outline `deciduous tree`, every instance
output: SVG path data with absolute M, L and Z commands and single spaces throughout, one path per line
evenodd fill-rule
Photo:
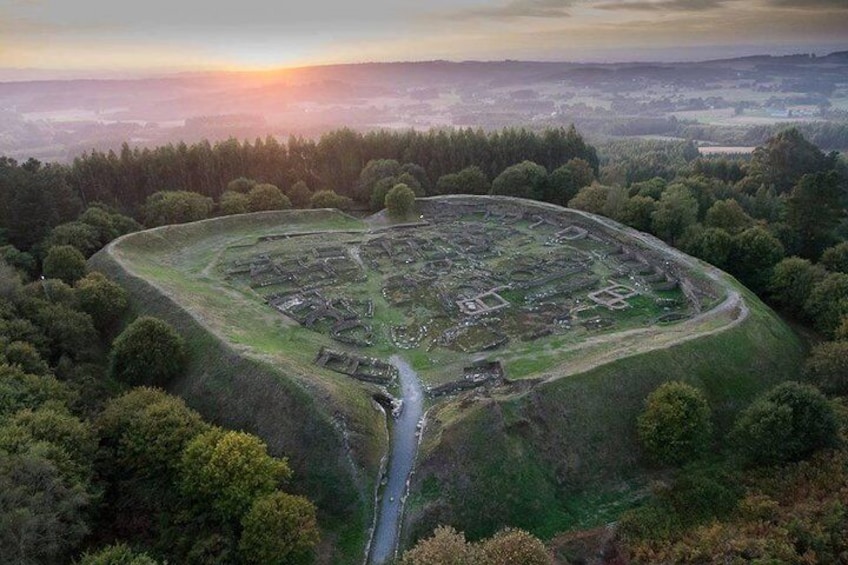
M 795 382 L 787 382 L 772 389 L 756 400 L 739 415 L 732 432 L 732 438 L 740 454 L 753 464 L 766 464 L 793 461 L 805 458 L 820 449 L 834 445 L 837 440 L 838 426 L 836 414 L 832 405 L 815 387 Z
M 291 208 L 291 202 L 287 196 L 282 193 L 279 188 L 271 184 L 264 183 L 255 186 L 247 193 L 248 203 L 248 207 L 251 212 L 287 209 Z
M 111 373 L 117 380 L 133 385 L 144 385 L 165 386 L 173 379 L 180 375 L 185 368 L 187 360 L 187 352 L 184 340 L 170 325 L 159 319 L 145 316 L 135 320 L 118 336 L 113 344 L 111 360 Z
M 292 565 L 311 562 L 311 553 L 319 538 L 315 507 L 309 500 L 301 496 L 296 496 L 277 491 L 256 499 L 242 520 L 242 531 L 239 547 L 242 557 L 246 563 L 261 565 Z
M 50 248 L 43 262 L 42 269 L 45 277 L 59 279 L 72 286 L 79 279 L 85 275 L 86 268 L 85 257 L 77 248 L 70 245 L 61 245 Z
M 397 184 L 385 195 L 385 206 L 389 215 L 397 219 L 405 219 L 414 211 L 415 205 L 415 194 L 409 187 L 404 184 Z
M 181 483 L 183 492 L 198 504 L 206 504 L 220 519 L 237 522 L 249 510 L 256 499 L 274 492 L 282 483 L 290 478 L 291 471 L 286 460 L 273 458 L 267 453 L 265 444 L 255 436 L 241 432 L 214 429 L 199 435 L 186 446 L 181 459 Z
M 712 428 L 710 418 L 710 410 L 703 393 L 690 385 L 676 381 L 663 384 L 648 396 L 645 403 L 645 408 L 638 418 L 637 425 L 639 439 L 651 457 L 661 463 L 676 465 L 695 459 L 704 453 L 709 444 Z

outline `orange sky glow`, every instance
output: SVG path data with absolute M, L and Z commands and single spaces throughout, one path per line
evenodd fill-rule
M 494 60 L 509 59 L 582 61 L 699 59 L 760 53 L 823 52 L 848 48 L 848 0 L 433 0 L 426 2 L 403 0 L 362 0 L 353 4 L 316 0 L 294 4 L 253 0 L 244 0 L 220 6 L 198 1 L 127 3 L 92 0 L 0 0 L 0 68 L 75 71 L 81 75 L 103 71 L 147 72 L 225 70 L 259 70 L 315 64 L 413 60 Z

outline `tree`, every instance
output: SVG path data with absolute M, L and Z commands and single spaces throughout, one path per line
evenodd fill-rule
M 507 528 L 482 542 L 483 562 L 489 565 L 503 565 L 512 564 L 533 565 L 553 565 L 553 560 L 551 554 L 540 540 L 529 533 L 520 529 Z
M 454 173 L 450 173 L 442 176 L 437 181 L 435 189 L 435 194 L 441 195 L 456 194 L 462 193 L 462 186 L 459 180 L 458 174 Z
M 278 491 L 256 499 L 242 521 L 242 532 L 239 547 L 243 558 L 247 563 L 281 565 L 311 562 L 311 553 L 319 538 L 315 507 L 309 500 L 301 496 L 294 496 Z
M 823 251 L 820 261 L 820 264 L 829 271 L 848 274 L 848 242 L 842 242 Z
M 804 175 L 793 188 L 787 202 L 786 222 L 800 238 L 800 255 L 815 260 L 834 238 L 834 230 L 845 213 L 842 201 L 842 193 L 838 174 L 834 171 L 823 173 Z
M 690 385 L 677 381 L 662 384 L 646 398 L 644 411 L 638 416 L 637 427 L 639 439 L 651 457 L 661 463 L 678 465 L 697 458 L 707 449 L 711 434 L 710 410 L 703 393 Z
M 99 232 L 95 227 L 79 221 L 74 221 L 55 226 L 45 239 L 43 243 L 44 248 L 49 249 L 55 246 L 69 245 L 77 249 L 86 257 L 90 256 L 102 246 Z
M 782 260 L 774 266 L 768 288 L 772 300 L 778 305 L 793 315 L 800 318 L 806 317 L 805 305 L 811 294 L 814 287 L 824 279 L 827 273 L 820 266 L 812 264 L 809 260 L 796 257 L 790 257 Z
M 311 196 L 312 198 L 312 192 L 304 181 L 297 181 L 289 190 L 287 194 L 294 208 L 305 208 L 309 207 Z
M 386 178 L 379 181 L 375 184 L 371 192 L 370 209 L 375 212 L 381 210 L 385 207 L 385 198 L 389 191 L 397 184 L 394 177 Z
M 148 226 L 157 226 L 190 222 L 205 219 L 210 215 L 214 205 L 213 200 L 198 193 L 186 191 L 160 191 L 149 196 L 143 208 L 145 221 Z
M 753 220 L 742 208 L 736 200 L 730 199 L 717 201 L 707 210 L 704 224 L 709 227 L 723 229 L 731 235 L 738 233 L 752 226 Z
M 97 448 L 97 442 L 91 425 L 75 417 L 63 406 L 57 403 L 49 403 L 33 409 L 27 408 L 19 411 L 9 418 L 0 430 L 0 450 L 10 453 L 25 453 L 34 448 L 43 456 L 51 460 L 65 478 L 81 484 L 89 484 L 92 474 L 92 466 Z
M 664 178 L 656 177 L 655 178 L 645 181 L 634 183 L 630 185 L 629 193 L 631 197 L 636 196 L 648 197 L 654 200 L 658 200 L 660 199 L 668 184 Z
M 269 184 L 258 184 L 250 190 L 247 195 L 248 201 L 248 207 L 251 212 L 271 210 L 291 209 L 291 203 L 288 197 L 281 192 L 276 186 Z
M 374 159 L 369 161 L 361 171 L 357 185 L 356 198 L 361 201 L 366 202 L 371 201 L 371 194 L 378 182 L 385 179 L 395 179 L 402 174 L 403 170 L 399 162 L 393 159 Z M 396 183 L 392 180 L 392 185 Z
M 101 204 L 95 203 L 89 207 L 79 216 L 78 221 L 88 225 L 96 229 L 100 248 L 112 240 L 120 236 L 131 232 L 138 231 L 142 227 L 133 219 L 116 212 Z
M 401 176 L 407 175 L 416 179 L 417 186 L 423 191 L 419 194 L 416 188 L 413 187 L 417 196 L 423 196 L 429 194 L 431 187 L 431 182 L 426 170 L 420 165 L 416 163 L 407 162 L 403 164 L 402 169 L 403 172 Z
M 572 169 L 566 165 L 562 165 L 550 173 L 546 185 L 544 193 L 544 201 L 566 207 L 568 202 L 576 196 L 579 190 L 575 181 Z
M 672 184 L 662 193 L 657 208 L 652 215 L 652 228 L 654 233 L 666 241 L 673 244 L 688 226 L 696 222 L 698 215 L 698 202 L 692 195 L 688 188 L 681 184 Z
M 76 300 L 80 309 L 90 315 L 97 329 L 103 332 L 108 329 L 119 320 L 128 307 L 128 299 L 127 292 L 119 285 L 111 281 L 102 273 L 93 271 L 76 282 L 74 289 Z
M 18 367 L 26 373 L 37 375 L 49 375 L 49 367 L 42 357 L 37 348 L 29 342 L 23 341 L 13 341 L 2 347 L 2 356 L 9 365 Z
M 401 561 L 402 565 L 479 565 L 482 558 L 480 550 L 477 546 L 470 544 L 466 541 L 464 533 L 458 532 L 453 528 L 448 526 L 439 526 L 434 531 L 432 537 L 420 540 L 412 549 L 405 552 Z
M 257 498 L 270 494 L 292 475 L 286 460 L 277 459 L 268 455 L 265 444 L 257 437 L 247 433 L 214 429 L 196 436 L 186 447 L 182 455 L 181 466 L 181 487 L 184 493 L 199 504 L 207 505 L 221 520 L 238 521 L 251 507 Z
M 755 292 L 761 292 L 765 290 L 771 278 L 773 267 L 784 257 L 784 249 L 779 240 L 762 227 L 755 226 L 740 233 L 733 238 L 733 246 L 729 261 L 729 267 L 732 274 L 740 279 L 742 283 Z
M 824 171 L 831 166 L 830 159 L 817 147 L 805 139 L 801 133 L 795 128 L 782 131 L 768 140 L 764 146 L 758 148 L 754 151 L 749 169 L 749 176 L 768 186 L 773 186 L 778 194 L 788 192 L 798 181 L 803 175 Z
M 610 188 L 596 183 L 590 186 L 585 187 L 580 190 L 575 197 L 568 202 L 568 207 L 596 214 L 604 214 L 606 207 L 608 197 L 610 193 Z
M 44 238 L 47 233 L 55 226 L 72 220 L 77 217 L 81 208 L 78 192 L 71 189 L 66 180 L 67 174 L 65 167 L 57 165 L 43 165 L 33 158 L 20 166 L 13 160 L 2 157 L 0 161 L 0 184 L 3 188 L 0 192 L 0 225 L 4 226 L 8 242 L 20 250 L 27 251 Z
M 27 408 L 34 409 L 48 402 L 68 403 L 76 397 L 67 385 L 59 381 L 53 375 L 37 375 L 25 373 L 21 368 L 0 364 L 0 396 L 3 400 L 0 404 L 0 419 Z
M 83 486 L 63 477 L 52 462 L 36 453 L 27 452 L 0 456 L 0 555 L 4 562 L 24 565 L 66 562 L 70 551 L 79 543 L 89 531 L 85 521 L 85 511 L 90 499 Z
M 147 385 L 164 386 L 182 373 L 186 366 L 187 356 L 185 341 L 171 326 L 159 319 L 151 317 L 140 317 L 131 323 L 114 341 L 110 367 L 113 378 L 132 385 Z
M 848 312 L 848 274 L 840 273 L 830 273 L 814 286 L 804 307 L 808 317 L 814 321 L 814 326 L 827 336 L 832 336 Z
M 255 180 L 241 176 L 228 182 L 225 190 L 237 193 L 246 194 L 258 184 Z
M 835 445 L 838 435 L 838 420 L 833 406 L 815 387 L 795 382 L 786 382 L 772 389 L 756 400 L 740 414 L 731 433 L 731 437 L 739 453 L 751 463 L 768 464 L 804 459 L 819 449 Z
M 335 192 L 331 190 L 322 190 L 314 193 L 310 200 L 311 208 L 335 208 L 341 210 L 348 209 L 351 205 L 351 199 L 344 196 L 339 195 Z
M 57 364 L 63 356 L 76 361 L 95 361 L 100 357 L 100 341 L 90 315 L 76 310 L 70 306 L 60 302 L 60 293 L 54 292 L 52 285 L 46 284 L 48 291 L 47 299 L 32 299 L 27 301 L 28 317 L 35 323 L 47 340 L 48 347 L 44 358 L 52 365 Z
M 490 192 L 493 195 L 501 195 L 532 199 L 541 199 L 544 193 L 547 180 L 547 173 L 544 167 L 526 159 L 520 163 L 510 166 L 494 179 Z
M 221 195 L 219 202 L 219 210 L 222 215 L 230 215 L 246 213 L 249 211 L 250 201 L 247 194 L 228 190 Z
M 74 283 L 85 275 L 86 267 L 85 258 L 81 252 L 76 248 L 70 245 L 59 245 L 61 246 L 51 247 L 44 260 L 42 269 L 45 277 L 59 279 L 70 285 Z
M 804 372 L 806 377 L 825 393 L 842 396 L 848 395 L 848 341 L 836 341 L 834 342 L 825 342 L 815 346 L 805 364 Z
M 576 157 L 568 160 L 564 166 L 570 171 L 574 186 L 577 190 L 590 185 L 595 181 L 595 172 L 591 164 L 586 160 L 579 157 Z
M 692 229 L 701 226 L 696 224 L 692 226 L 686 231 L 681 239 L 681 247 L 687 252 L 721 269 L 727 268 L 729 259 L 733 246 L 733 238 L 722 228 Z
M 456 176 L 456 181 L 459 187 L 459 192 L 466 194 L 483 195 L 488 194 L 491 188 L 491 184 L 483 170 L 475 164 L 459 171 Z
M 394 184 L 406 184 L 413 192 L 417 196 L 425 196 L 425 192 L 417 178 L 413 175 L 407 172 L 403 172 L 402 174 L 397 177 Z
M 79 565 L 158 565 L 158 562 L 145 553 L 133 551 L 130 547 L 122 543 L 116 543 L 105 547 L 93 553 L 87 552 L 80 558 Z
M 391 189 L 385 196 L 385 206 L 390 216 L 399 219 L 407 218 L 413 212 L 415 205 L 415 195 L 411 189 L 404 184 L 398 184 Z
M 651 198 L 637 195 L 630 198 L 625 202 L 618 219 L 627 225 L 641 231 L 646 232 L 650 231 L 652 222 L 652 215 L 656 209 L 657 204 L 655 200 Z
M 139 386 L 107 402 L 97 421 L 102 447 L 114 463 L 110 470 L 120 474 L 166 479 L 174 476 L 186 445 L 201 433 L 210 429 L 197 412 L 187 407 L 182 399 L 153 388 Z
M 26 276 L 31 276 L 35 273 L 36 265 L 36 259 L 29 253 L 20 251 L 12 245 L 0 245 L 0 262 L 4 262 L 9 266 L 13 267 Z

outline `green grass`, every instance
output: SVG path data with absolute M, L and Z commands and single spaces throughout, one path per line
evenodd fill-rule
M 724 332 L 619 360 L 539 386 L 524 394 L 477 401 L 460 408 L 435 408 L 422 459 L 413 487 L 412 511 L 416 521 L 408 536 L 427 535 L 427 528 L 437 523 L 449 523 L 478 537 L 489 535 L 504 524 L 524 527 L 543 538 L 570 529 L 595 527 L 615 519 L 619 512 L 638 503 L 652 468 L 644 461 L 636 440 L 635 421 L 645 397 L 662 382 L 680 379 L 702 389 L 710 400 L 716 431 L 715 448 L 719 450 L 736 414 L 761 392 L 782 381 L 798 377 L 805 352 L 802 342 L 778 317 L 752 295 L 744 291 L 752 313 L 744 323 Z M 510 499 L 509 508 L 499 508 L 493 500 Z M 438 493 L 425 487 L 438 483 Z M 513 513 L 510 508 L 522 509 L 523 513 Z
M 338 375 L 326 372 L 318 380 L 312 363 L 316 336 L 304 330 L 282 333 L 280 324 L 244 324 L 245 319 L 273 320 L 265 306 L 210 277 L 196 275 L 216 257 L 216 250 L 233 236 L 254 237 L 271 229 L 303 229 L 304 216 L 281 213 L 235 217 L 133 234 L 115 244 L 111 252 L 103 251 L 91 259 L 91 265 L 121 283 L 130 293 L 133 310 L 169 321 L 188 341 L 192 354 L 188 373 L 169 388 L 211 421 L 229 428 L 247 430 L 264 438 L 273 454 L 288 457 L 295 473 L 291 488 L 316 502 L 325 539 L 334 541 L 328 551 L 334 562 L 349 563 L 360 561 L 373 510 L 373 490 L 379 462 L 386 448 L 382 419 L 373 408 L 367 390 Z M 334 229 L 362 227 L 359 222 L 342 216 L 320 212 L 315 216 L 318 224 Z M 339 429 L 339 416 L 343 420 L 352 451 L 348 452 Z
M 433 402 L 408 505 L 406 537 L 427 534 L 437 523 L 451 523 L 475 537 L 488 535 L 503 525 L 521 526 L 547 538 L 565 529 L 603 524 L 638 499 L 650 471 L 643 463 L 635 441 L 634 420 L 647 393 L 666 380 L 682 379 L 703 389 L 709 397 L 719 434 L 726 430 L 735 414 L 757 393 L 796 374 L 804 352 L 796 336 L 769 310 L 747 292 L 750 319 L 727 331 L 643 353 L 645 343 L 658 347 L 674 336 L 675 323 L 656 328 L 648 340 L 643 334 L 585 343 L 586 338 L 608 335 L 579 327 L 529 342 L 514 340 L 504 349 L 476 356 L 503 361 L 510 379 L 539 378 L 549 381 L 519 394 L 500 392 Z M 359 561 L 373 513 L 373 494 L 380 461 L 385 452 L 385 422 L 371 403 L 373 388 L 315 366 L 312 361 L 322 345 L 339 347 L 328 337 L 288 322 L 264 304 L 261 297 L 242 281 L 226 279 L 226 267 L 234 258 L 279 249 L 280 242 L 255 244 L 259 235 L 326 230 L 365 230 L 365 223 L 338 213 L 317 211 L 252 214 L 157 229 L 128 236 L 94 257 L 91 263 L 129 288 L 136 310 L 164 318 L 187 337 L 194 355 L 190 372 L 171 388 L 213 422 L 260 434 L 274 454 L 288 456 L 296 473 L 293 489 L 316 499 L 330 552 L 340 564 Z M 374 300 L 375 345 L 366 353 L 384 358 L 396 352 L 408 360 L 427 385 L 456 380 L 472 356 L 440 347 L 396 351 L 386 334 L 390 325 L 423 322 L 423 305 L 408 312 L 390 306 L 381 295 L 382 278 L 373 274 L 358 289 Z M 628 311 L 596 313 L 617 319 L 616 330 L 643 327 L 661 311 L 655 298 L 680 298 L 680 290 L 633 297 Z M 725 327 L 729 318 L 704 319 L 692 329 L 699 332 Z M 285 240 L 295 248 L 309 249 L 317 238 L 301 237 Z M 512 302 L 521 302 L 525 293 L 507 289 L 501 294 Z M 318 239 L 339 242 L 359 237 L 336 235 Z M 595 274 L 604 274 L 610 269 L 598 260 Z M 574 244 L 589 251 L 597 244 L 586 241 Z

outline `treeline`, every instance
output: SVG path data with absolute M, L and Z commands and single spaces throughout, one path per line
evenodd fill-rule
M 663 152 L 658 145 L 642 153 L 632 144 L 621 144 L 600 171 L 604 184 L 596 183 L 584 188 L 569 202 L 569 206 L 611 217 L 640 230 L 652 233 L 665 241 L 731 273 L 767 301 L 803 323 L 811 324 L 825 335 L 832 335 L 843 316 L 848 314 L 848 275 L 843 260 L 846 251 L 848 188 L 846 165 L 835 153 L 825 154 L 795 130 L 791 129 L 778 134 L 756 150 L 749 160 L 691 158 L 684 143 Z
M 848 150 L 848 124 L 844 121 L 814 121 L 772 125 L 730 126 L 695 124 L 683 122 L 677 123 L 673 133 L 667 133 L 688 139 L 694 139 L 713 142 L 725 145 L 748 146 L 758 146 L 766 143 L 768 139 L 787 129 L 792 128 L 796 129 L 817 146 L 829 150 Z
M 92 152 L 79 158 L 67 169 L 66 185 L 83 203 L 102 202 L 137 218 L 137 211 L 150 195 L 161 190 L 183 190 L 218 199 L 232 179 L 244 177 L 271 184 L 285 191 L 301 180 L 313 191 L 330 190 L 340 195 L 353 198 L 361 171 L 370 160 L 389 159 L 417 165 L 423 172 L 420 179 L 424 192 L 428 194 L 439 178 L 471 166 L 479 167 L 489 180 L 509 166 L 525 160 L 534 161 L 552 171 L 575 156 L 584 159 L 597 171 L 598 156 L 573 127 L 547 130 L 537 133 L 522 129 L 508 129 L 493 133 L 470 129 L 393 132 L 384 130 L 365 134 L 344 129 L 326 134 L 316 141 L 292 137 L 285 144 L 272 137 L 241 143 L 234 139 L 214 144 L 203 142 L 189 146 L 183 143 L 152 149 L 132 149 L 125 144 L 119 153 Z

